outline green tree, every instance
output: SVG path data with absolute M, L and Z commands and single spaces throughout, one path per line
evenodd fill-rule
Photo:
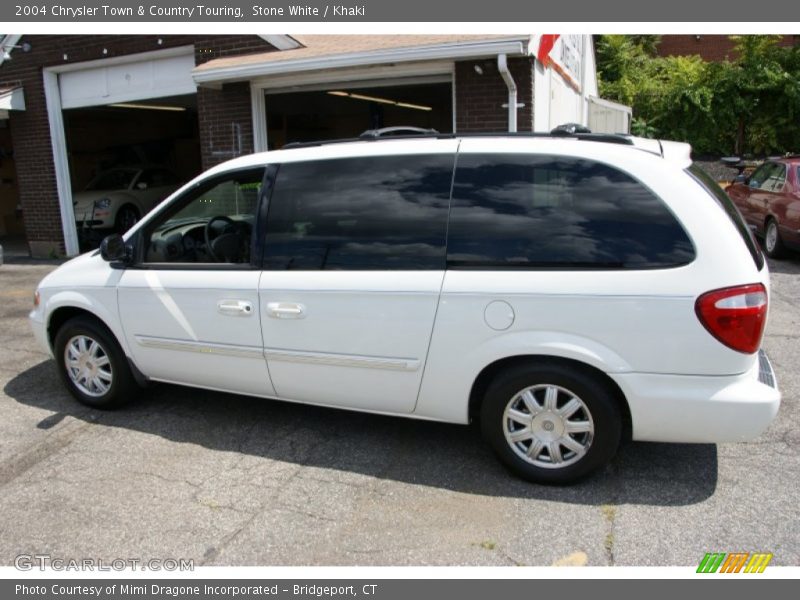
M 737 58 L 732 61 L 706 62 L 696 56 L 656 57 L 654 52 L 657 42 L 650 36 L 600 36 L 596 44 L 601 96 L 633 106 L 635 132 L 649 136 L 688 141 L 698 153 L 726 154 L 750 152 L 762 154 L 800 150 L 800 49 L 778 46 L 779 36 L 735 36 Z

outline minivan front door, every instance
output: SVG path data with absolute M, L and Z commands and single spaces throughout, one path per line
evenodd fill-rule
M 142 249 L 139 264 L 125 270 L 118 285 L 118 304 L 125 335 L 137 366 L 151 379 L 207 388 L 263 396 L 275 396 L 264 359 L 259 314 L 258 282 L 262 272 L 251 261 L 252 242 L 264 169 L 258 168 L 224 174 L 192 188 L 146 225 L 140 237 Z
M 425 152 L 284 163 L 279 167 L 267 219 L 264 268 L 259 287 L 261 320 L 266 355 L 272 380 L 279 398 L 389 413 L 410 413 L 414 409 L 422 377 L 444 275 L 446 226 L 456 144 L 453 140 L 423 141 Z M 406 142 L 391 142 L 394 151 Z

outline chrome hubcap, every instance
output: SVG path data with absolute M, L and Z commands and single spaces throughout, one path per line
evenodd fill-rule
M 64 356 L 67 373 L 73 384 L 84 394 L 94 397 L 99 397 L 107 393 L 113 381 L 113 375 L 110 360 L 105 350 L 98 342 L 87 336 L 79 335 L 71 338 L 65 347 Z
M 777 241 L 777 229 L 776 225 L 771 221 L 767 228 L 765 241 L 768 250 L 773 251 L 776 245 Z
M 586 453 L 591 445 L 594 433 L 594 423 L 587 406 L 579 397 L 566 388 L 549 384 L 542 384 L 525 388 L 512 397 L 506 406 L 503 417 L 503 427 L 506 440 L 515 453 L 529 463 L 542 468 L 563 468 L 580 460 Z

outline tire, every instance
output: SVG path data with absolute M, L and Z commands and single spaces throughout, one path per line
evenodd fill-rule
M 118 211 L 115 220 L 115 230 L 119 233 L 124 233 L 136 224 L 140 218 L 139 210 L 134 206 L 130 204 L 125 204 Z
M 622 434 L 622 417 L 619 405 L 609 385 L 598 377 L 577 368 L 557 363 L 533 363 L 507 369 L 499 374 L 487 389 L 481 408 L 481 425 L 483 434 L 501 461 L 515 474 L 531 482 L 549 484 L 566 484 L 575 482 L 607 464 L 617 452 Z
M 779 233 L 778 225 L 776 220 L 770 218 L 766 224 L 764 238 L 764 252 L 771 258 L 777 259 L 785 256 L 785 247 Z
M 115 408 L 131 400 L 139 389 L 132 374 L 127 358 L 114 337 L 107 328 L 91 317 L 79 316 L 66 321 L 57 332 L 54 343 L 54 352 L 60 376 L 70 392 L 79 402 L 92 408 L 105 409 Z

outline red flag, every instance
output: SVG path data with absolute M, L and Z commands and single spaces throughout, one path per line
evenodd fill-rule
M 537 58 L 543 65 L 547 66 L 551 61 L 549 55 L 553 48 L 557 40 L 560 36 L 560 34 L 544 34 L 540 36 L 539 50 L 538 48 Z

